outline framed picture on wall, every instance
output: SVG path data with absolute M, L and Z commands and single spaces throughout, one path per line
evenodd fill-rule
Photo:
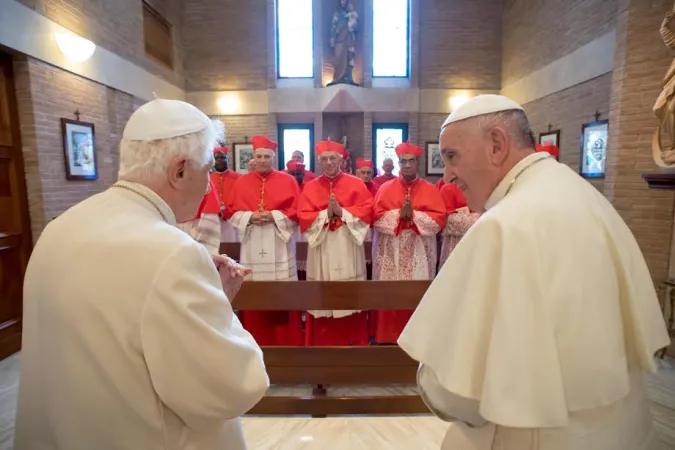
M 602 120 L 587 123 L 582 125 L 581 142 L 581 150 L 580 173 L 583 177 L 590 178 L 599 178 L 605 176 L 606 159 L 608 136 L 608 120 Z
M 67 180 L 94 180 L 98 179 L 96 154 L 95 143 L 95 135 L 94 124 L 85 122 L 61 118 L 62 133 L 66 174 Z
M 441 155 L 439 143 L 437 142 L 426 142 L 426 176 L 440 175 L 442 176 L 444 172 L 444 163 Z
M 243 174 L 248 174 L 248 164 L 250 160 L 254 157 L 253 145 L 250 143 L 233 143 L 234 167 L 235 172 Z
M 560 148 L 560 130 L 554 130 L 543 133 L 540 133 L 538 140 L 540 145 L 546 145 L 548 142 L 557 147 Z

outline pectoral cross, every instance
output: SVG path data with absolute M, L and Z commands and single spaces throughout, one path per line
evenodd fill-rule
M 263 250 L 262 249 L 259 253 L 259 254 L 261 257 L 261 259 L 264 259 L 264 256 L 268 253 Z

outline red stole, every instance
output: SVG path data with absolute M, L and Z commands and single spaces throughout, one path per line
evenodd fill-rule
M 354 216 L 368 224 L 372 224 L 372 211 L 373 199 L 364 182 L 356 177 L 345 173 L 341 173 L 332 179 L 325 176 L 321 176 L 305 185 L 299 203 L 298 214 L 301 232 L 307 231 L 315 220 L 319 213 L 327 208 L 331 191 L 335 196 L 340 206 Z M 339 228 L 343 224 L 338 217 L 330 225 L 332 230 Z
M 297 221 L 297 206 L 299 191 L 297 181 L 288 174 L 275 170 L 273 170 L 265 174 L 254 172 L 241 176 L 235 184 L 231 194 L 228 198 L 226 210 L 224 214 L 226 220 L 230 218 L 237 212 L 242 211 L 269 211 L 278 210 L 292 221 Z
M 411 198 L 411 203 L 413 211 L 423 212 L 430 216 L 442 229 L 445 225 L 446 213 L 446 208 L 442 198 L 437 188 L 432 184 L 422 179 L 418 178 L 409 183 L 398 177 L 397 181 L 386 184 L 380 187 L 375 200 L 374 213 L 374 222 L 380 220 L 387 212 L 401 208 L 407 196 Z M 396 235 L 405 229 L 411 229 L 419 234 L 413 221 L 404 221 L 399 219 L 399 224 L 395 232 Z

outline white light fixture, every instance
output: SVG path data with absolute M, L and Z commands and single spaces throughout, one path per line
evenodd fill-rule
M 93 42 L 69 32 L 56 32 L 55 37 L 57 45 L 62 53 L 69 61 L 79 63 L 86 61 L 92 56 L 97 46 Z
M 470 97 L 466 95 L 460 94 L 461 95 L 456 95 L 450 98 L 450 104 L 453 112 L 455 110 L 470 100 Z
M 234 113 L 238 110 L 239 106 L 239 102 L 238 98 L 234 95 L 227 95 L 218 99 L 217 103 L 219 108 L 223 114 L 230 114 Z

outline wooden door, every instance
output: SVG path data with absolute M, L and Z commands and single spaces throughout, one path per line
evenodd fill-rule
M 32 242 L 26 195 L 22 150 L 20 142 L 18 117 L 11 56 L 0 51 L 0 359 L 12 354 L 20 349 L 21 341 L 21 326 L 23 278 L 32 247 Z

